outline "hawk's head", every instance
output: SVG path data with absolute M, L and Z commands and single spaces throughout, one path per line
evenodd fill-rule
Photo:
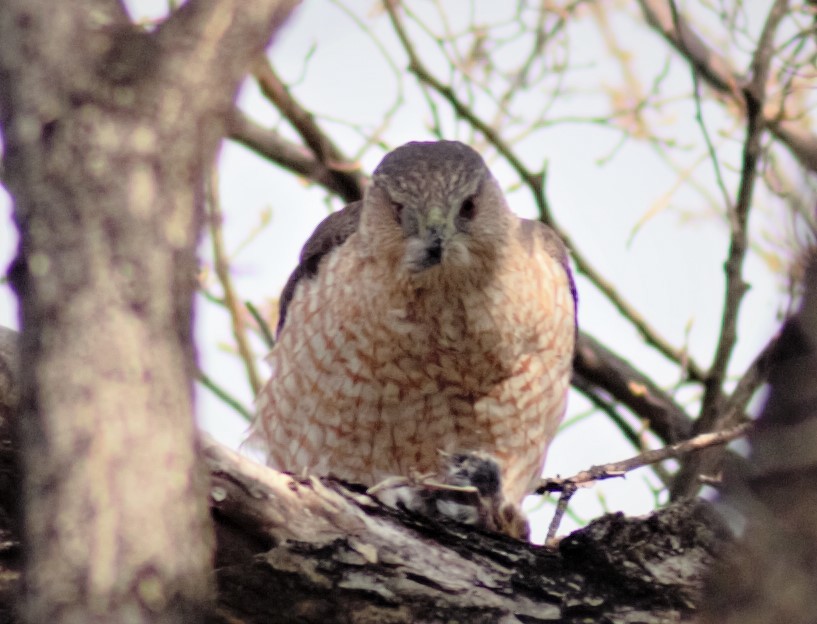
M 408 143 L 389 153 L 374 171 L 373 182 L 366 195 L 364 207 L 364 227 L 381 250 L 385 247 L 400 257 L 399 261 L 410 274 L 421 274 L 435 268 L 476 269 L 489 263 L 504 239 L 510 214 L 501 191 L 480 155 L 470 147 L 454 141 Z

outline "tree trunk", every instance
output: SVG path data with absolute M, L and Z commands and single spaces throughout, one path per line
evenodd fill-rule
M 190 1 L 151 34 L 132 26 L 120 3 L 98 0 L 53 3 L 42 0 L 10 0 L 0 5 L 0 114 L 5 140 L 5 177 L 13 196 L 21 243 L 10 277 L 21 308 L 20 416 L 16 422 L 22 474 L 22 518 L 25 571 L 23 618 L 30 622 L 190 622 L 204 613 L 212 594 L 210 576 L 213 538 L 204 497 L 206 478 L 198 469 L 191 385 L 194 355 L 191 334 L 191 304 L 196 281 L 195 249 L 200 229 L 203 169 L 211 164 L 239 81 L 292 2 Z

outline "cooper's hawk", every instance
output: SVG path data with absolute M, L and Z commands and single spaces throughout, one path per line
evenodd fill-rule
M 515 217 L 482 158 L 472 148 L 455 141 L 406 144 L 387 155 L 377 168 L 364 198 L 325 218 L 305 244 L 298 265 L 282 293 L 277 343 L 270 356 L 273 376 L 258 396 L 254 432 L 267 448 L 269 465 L 285 470 L 335 476 L 369 486 L 389 476 L 436 471 L 440 453 L 486 453 L 499 463 L 504 499 L 517 506 L 542 471 L 546 450 L 565 411 L 575 339 L 576 297 L 564 246 L 552 230 L 540 223 Z

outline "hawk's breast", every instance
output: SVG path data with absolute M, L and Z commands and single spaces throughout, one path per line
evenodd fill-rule
M 269 463 L 281 469 L 334 475 L 370 485 L 387 476 L 436 470 L 440 452 L 485 451 L 496 457 L 502 469 L 506 496 L 518 503 L 541 468 L 547 444 L 563 414 L 573 346 L 573 306 L 564 270 L 548 253 L 535 257 L 523 250 L 503 257 L 491 279 L 450 278 L 439 266 L 420 283 L 407 278 L 400 279 L 374 258 L 360 262 L 353 235 L 346 244 L 325 258 L 317 275 L 300 283 L 289 306 L 288 321 L 270 358 L 274 375 L 258 398 L 259 429 L 269 448 Z

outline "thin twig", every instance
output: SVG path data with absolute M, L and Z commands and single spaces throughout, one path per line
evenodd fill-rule
M 741 81 L 737 72 L 726 59 L 704 41 L 680 15 L 677 20 L 673 20 L 672 12 L 664 0 L 638 0 L 648 24 L 656 30 L 698 71 L 700 76 L 720 95 L 726 97 L 739 107 L 744 107 L 746 102 L 739 86 Z M 803 167 L 813 172 L 817 171 L 817 136 L 801 121 L 790 121 L 780 118 L 776 112 L 769 111 L 762 117 L 770 132 L 787 146 Z
M 764 347 L 743 373 L 735 388 L 724 404 L 720 414 L 712 429 L 719 430 L 732 427 L 744 417 L 746 407 L 760 386 L 766 381 L 770 368 L 770 362 L 771 356 L 777 345 L 778 337 L 776 334 Z
M 465 120 L 488 139 L 501 155 L 506 159 L 517 172 L 524 184 L 534 191 L 534 198 L 540 213 L 547 221 L 551 222 L 550 210 L 544 195 L 541 191 L 543 173 L 532 173 L 517 156 L 496 130 L 481 119 L 465 104 L 459 99 L 451 88 L 440 81 L 433 75 L 429 71 L 418 57 L 401 21 L 396 12 L 394 0 L 386 0 L 385 5 L 393 26 L 409 59 L 409 70 L 447 100 L 457 114 Z
M 552 545 L 557 532 L 563 518 L 568 507 L 570 500 L 577 490 L 577 486 L 572 484 L 567 484 L 562 490 L 555 509 L 554 514 L 548 529 L 545 541 L 545 545 Z
M 730 244 L 725 266 L 726 284 L 720 334 L 712 364 L 706 380 L 700 418 L 696 424 L 695 432 L 703 432 L 711 430 L 722 402 L 723 383 L 737 338 L 737 323 L 740 306 L 748 286 L 743 280 L 742 269 L 748 246 L 748 218 L 754 189 L 758 174 L 758 165 L 761 153 L 761 143 L 765 126 L 763 111 L 768 73 L 774 42 L 774 34 L 787 8 L 788 0 L 777 0 L 769 13 L 753 58 L 751 82 L 743 89 L 745 100 L 747 122 L 746 137 L 744 142 L 742 170 L 737 198 L 733 207 L 727 206 L 730 225 Z
M 542 480 L 534 493 L 541 494 L 548 492 L 562 492 L 566 487 L 587 486 L 594 484 L 599 481 L 613 478 L 622 477 L 628 472 L 641 467 L 672 458 L 676 458 L 692 452 L 727 443 L 747 433 L 752 423 L 744 423 L 731 429 L 710 433 L 702 434 L 685 441 L 659 449 L 651 450 L 622 461 L 595 466 L 566 478 L 551 478 Z
M 389 87 L 389 92 L 394 94 L 394 101 L 383 114 L 377 127 L 366 132 L 363 143 L 358 150 L 356 158 L 360 158 L 371 146 L 379 144 L 382 140 L 382 136 L 391 123 L 393 118 L 401 108 L 405 101 L 403 82 L 404 73 L 398 66 L 397 62 L 393 59 L 388 46 L 384 44 L 371 26 L 371 20 L 363 18 L 340 0 L 329 0 L 366 35 L 377 49 L 381 59 L 385 61 L 395 78 L 395 87 Z M 358 172 L 359 182 L 361 177 Z
M 529 51 L 524 60 L 514 73 L 505 90 L 497 100 L 497 113 L 495 117 L 495 125 L 499 125 L 503 116 L 510 117 L 509 111 L 510 105 L 519 88 L 526 84 L 531 69 L 536 61 L 541 59 L 546 40 L 545 31 L 545 20 L 551 13 L 543 2 L 538 8 L 537 22 L 533 31 L 533 41 Z
M 275 340 L 268 324 L 254 305 L 250 302 L 246 300 L 245 304 L 246 308 L 253 317 L 257 324 L 265 343 L 266 347 L 271 350 L 275 344 Z
M 254 395 L 258 393 L 261 387 L 261 383 L 255 363 L 255 359 L 246 336 L 246 329 L 239 302 L 234 289 L 222 233 L 222 215 L 218 193 L 218 181 L 216 169 L 213 167 L 208 185 L 208 219 L 213 251 L 215 272 L 222 287 L 223 292 L 224 304 L 230 316 L 232 329 L 240 358 L 246 371 L 249 383 Z
M 253 73 L 263 94 L 272 102 L 298 133 L 319 161 L 331 171 L 354 176 L 360 176 L 359 163 L 354 163 L 350 161 L 319 126 L 311 113 L 304 108 L 289 92 L 286 86 L 280 79 L 269 61 L 265 56 L 258 60 Z
M 714 430 L 721 430 L 733 427 L 744 418 L 747 405 L 757 390 L 766 379 L 769 371 L 771 356 L 776 347 L 778 336 L 774 336 L 765 346 L 743 373 L 735 388 L 729 397 L 723 400 L 714 422 L 710 427 Z M 688 456 L 676 474 L 670 489 L 670 499 L 675 500 L 693 495 L 702 483 L 701 475 L 710 472 L 720 459 L 714 448 L 708 451 Z
M 208 376 L 202 370 L 198 370 L 198 381 L 205 387 L 249 422 L 254 418 L 252 412 L 247 408 L 237 399 L 232 396 L 224 389 L 219 386 Z
M 603 411 L 635 449 L 643 451 L 646 447 L 644 436 L 645 429 L 651 429 L 648 419 L 641 419 L 642 431 L 636 431 L 634 427 L 626 421 L 613 402 L 604 399 L 600 394 L 599 389 L 580 376 L 574 376 L 572 383 L 573 387 L 577 388 L 593 405 L 597 409 Z M 672 476 L 659 464 L 653 464 L 652 469 L 665 488 L 672 482 Z
M 363 176 L 359 172 L 331 169 L 317 159 L 310 149 L 287 139 L 274 130 L 263 127 L 250 119 L 239 109 L 235 109 L 228 119 L 228 131 L 231 139 L 254 151 L 261 156 L 302 177 L 321 186 L 330 193 L 337 195 L 349 203 L 359 200 L 363 193 Z
M 705 380 L 706 374 L 689 353 L 672 345 L 651 326 L 643 315 L 621 296 L 616 287 L 599 273 L 577 249 L 571 238 L 563 231 L 554 225 L 554 228 L 565 243 L 571 250 L 571 255 L 578 271 L 582 273 L 601 291 L 624 318 L 628 319 L 647 344 L 653 347 L 670 360 L 686 367 L 690 380 L 699 382 Z
M 710 162 L 712 165 L 717 186 L 722 195 L 723 203 L 727 210 L 731 212 L 731 199 L 724 180 L 717 151 L 713 142 L 705 121 L 702 108 L 701 93 L 701 82 L 697 71 L 693 68 L 692 72 L 693 88 L 693 94 L 695 106 L 695 119 L 700 129 L 706 145 Z

